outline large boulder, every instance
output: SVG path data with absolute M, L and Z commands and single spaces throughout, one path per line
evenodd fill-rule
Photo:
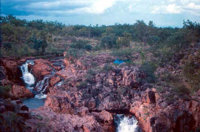
M 29 97 L 33 97 L 34 96 L 32 92 L 26 88 L 24 87 L 26 86 L 14 85 L 13 85 L 9 93 L 10 93 L 10 96 L 14 98 L 20 98 Z
M 48 96 L 45 102 L 45 106 L 47 106 L 51 108 L 54 112 L 61 113 L 66 113 L 70 114 L 74 113 L 74 110 L 71 104 L 67 98 L 63 98 L 54 96 Z
M 35 61 L 34 59 L 34 64 L 35 65 L 31 66 L 32 72 L 37 79 L 37 80 L 41 80 L 44 76 L 50 74 L 52 70 L 51 65 L 50 67 L 50 62 L 48 60 L 40 59 L 36 59 Z

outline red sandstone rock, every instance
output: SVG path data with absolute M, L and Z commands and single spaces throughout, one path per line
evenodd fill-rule
M 68 98 L 64 98 L 53 96 L 48 96 L 45 102 L 45 106 L 51 107 L 50 108 L 54 111 L 60 113 L 65 113 L 70 114 L 74 113 L 74 109 L 72 108 L 71 103 L 66 99 Z
M 33 95 L 30 91 L 30 89 L 29 91 L 26 87 L 25 89 L 25 86 L 15 85 L 13 85 L 10 92 L 10 96 L 16 98 L 32 97 L 33 97 Z
M 61 80 L 62 79 L 58 76 L 53 76 L 50 80 L 50 85 L 53 86 Z
M 85 126 L 83 126 L 83 131 L 86 132 L 90 132 L 90 130 Z
M 193 98 L 195 99 L 184 100 L 180 98 L 170 103 L 166 100 L 164 100 L 163 96 L 168 96 L 162 93 L 158 93 L 154 88 L 145 90 L 147 87 L 138 82 L 138 78 L 146 79 L 144 73 L 141 73 L 137 67 L 129 67 L 125 66 L 121 67 L 114 67 L 114 70 L 102 73 L 98 73 L 93 77 L 93 81 L 88 83 L 86 88 L 78 88 L 77 85 L 80 81 L 84 81 L 86 74 L 85 70 L 92 67 L 91 62 L 95 62 L 99 65 L 105 64 L 105 55 L 101 55 L 98 57 L 92 57 L 82 58 L 86 63 L 87 68 L 83 68 L 84 63 L 80 61 L 76 61 L 75 64 L 71 64 L 70 61 L 66 60 L 65 64 L 67 68 L 57 72 L 57 75 L 64 77 L 68 81 L 61 88 L 51 87 L 51 88 L 45 103 L 45 107 L 38 109 L 32 112 L 43 118 L 39 120 L 32 118 L 27 122 L 33 131 L 37 129 L 38 122 L 45 124 L 41 130 L 48 131 L 50 130 L 55 131 L 95 131 L 114 131 L 113 124 L 110 124 L 113 120 L 112 114 L 104 110 L 115 110 L 117 111 L 128 110 L 135 115 L 144 131 L 149 132 L 162 132 L 179 131 L 184 132 L 192 130 L 194 131 L 200 124 L 200 114 L 199 91 Z M 38 74 L 38 77 L 44 76 L 51 71 L 50 62 L 43 60 L 38 60 L 34 63 L 37 63 L 34 73 Z M 53 86 L 58 79 L 56 77 L 51 79 L 50 83 Z M 90 112 L 92 111 L 103 111 L 101 112 Z M 3 106 L 1 111 L 4 111 Z
M 18 62 L 16 60 L 8 59 L 0 59 L 0 64 L 2 64 L 6 71 L 6 75 L 9 80 L 15 83 L 22 83 L 21 78 L 20 80 L 21 74 L 21 72 L 18 66 Z
M 33 112 L 36 116 L 36 118 L 33 118 L 26 121 L 26 124 L 29 128 L 30 126 L 31 131 L 41 130 L 50 131 L 63 131 L 72 132 L 76 131 L 81 132 L 85 131 L 94 132 L 106 132 L 95 119 L 94 116 L 90 115 L 87 115 L 83 117 L 77 116 L 79 115 L 67 114 L 60 114 L 56 113 L 47 107 L 41 107 L 38 109 L 32 110 L 32 114 Z M 38 123 L 45 124 L 38 128 Z M 38 120 L 38 116 L 42 118 L 39 120 Z
M 35 60 L 34 61 L 34 65 L 30 68 L 32 68 L 32 71 L 35 77 L 39 80 L 41 80 L 45 75 L 50 74 L 50 73 L 52 69 L 50 66 L 50 62 L 46 60 L 42 59 L 37 59 Z

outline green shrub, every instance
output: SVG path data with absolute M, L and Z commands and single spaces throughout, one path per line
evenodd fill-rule
M 173 89 L 172 89 L 176 94 L 182 96 L 180 95 L 186 96 L 190 94 L 192 92 L 180 81 L 176 82 L 175 82 L 171 84 L 171 85 Z
M 127 47 L 130 46 L 130 39 L 129 39 L 126 37 L 120 37 L 116 40 L 116 44 L 117 48 L 123 47 Z
M 80 41 L 75 41 L 74 43 L 70 45 L 71 48 L 80 49 L 87 50 L 88 51 L 92 50 L 92 47 L 89 43 L 88 45 L 88 41 L 84 41 L 78 40 Z
M 133 50 L 129 48 L 125 48 L 127 49 L 121 49 L 115 50 L 110 54 L 118 58 L 119 59 L 124 60 L 128 60 L 132 58 L 132 54 Z
M 94 81 L 96 73 L 93 69 L 89 69 L 87 72 L 86 77 L 86 81 L 90 83 L 94 83 L 95 79 Z
M 194 92 L 199 90 L 200 88 L 200 63 L 196 61 L 189 61 L 191 62 L 186 63 L 183 68 L 183 73 L 187 80 L 188 80 L 191 87 L 191 91 Z
M 77 59 L 81 57 L 82 55 L 83 57 L 84 51 L 82 50 L 71 48 L 70 47 L 67 51 L 67 53 L 66 57 L 71 58 Z
M 106 48 L 112 48 L 116 47 L 116 36 L 113 34 L 108 34 L 110 35 L 106 35 L 101 38 L 101 47 Z
M 102 70 L 102 72 L 108 72 L 114 69 L 112 65 L 109 64 L 105 64 Z
M 157 67 L 153 62 L 146 62 L 142 64 L 140 68 L 140 70 L 144 72 L 146 75 L 146 79 L 144 80 L 150 83 L 154 83 L 156 79 L 154 72 L 156 71 Z

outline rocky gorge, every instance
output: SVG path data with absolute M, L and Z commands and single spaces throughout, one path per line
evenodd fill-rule
M 46 59 L 26 58 L 15 60 L 5 58 L 0 60 L 1 68 L 0 66 L 1 84 L 4 85 L 10 85 L 9 98 L 6 103 L 4 100 L 0 100 L 0 111 L 5 115 L 9 112 L 16 113 L 20 118 L 24 118 L 22 126 L 15 126 L 21 130 L 23 126 L 23 131 L 46 131 L 89 132 L 112 132 L 117 131 L 121 132 L 119 128 L 119 124 L 116 123 L 116 119 L 118 115 L 126 116 L 121 119 L 132 119 L 134 115 L 134 121 L 136 124 L 134 131 L 156 132 L 178 132 L 199 131 L 200 123 L 200 90 L 194 94 L 189 98 L 180 98 L 177 96 L 170 100 L 166 98 L 170 96 L 169 91 L 158 91 L 157 86 L 146 81 L 147 74 L 141 70 L 138 66 L 129 66 L 123 63 L 118 65 L 113 64 L 115 58 L 107 53 L 99 53 L 101 54 L 84 56 L 79 59 L 74 59 L 66 57 L 56 57 L 52 59 Z M 35 78 L 35 82 L 33 86 L 33 91 L 27 88 L 22 79 L 21 80 L 22 74 L 19 67 L 28 60 L 33 60 L 34 64 L 32 65 L 28 65 L 28 69 Z M 23 104 L 23 98 L 32 98 L 42 93 L 46 98 L 43 105 L 34 109 L 30 109 Z M 10 131 L 9 127 L 0 126 L 1 131 Z M 6 121 L 6 116 L 0 116 L 1 120 Z M 123 130 L 131 130 L 124 127 Z M 8 101 L 11 105 L 7 107 Z

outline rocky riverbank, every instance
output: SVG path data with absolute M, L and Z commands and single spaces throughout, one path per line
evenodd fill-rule
M 179 132 L 198 131 L 200 124 L 200 91 L 193 94 L 191 98 L 179 98 L 178 96 L 171 102 L 164 97 L 169 96 L 169 91 L 161 92 L 157 90 L 156 85 L 148 83 L 145 78 L 149 77 L 137 66 L 127 66 L 126 64 L 114 65 L 113 62 L 115 58 L 106 53 L 101 53 L 101 54 L 90 56 L 85 56 L 77 60 L 72 60 L 68 58 L 60 58 L 61 63 L 55 63 L 55 60 L 45 59 L 34 59 L 35 64 L 29 67 L 31 71 L 38 81 L 42 79 L 47 75 L 51 74 L 53 69 L 55 73 L 50 79 L 50 81 L 46 91 L 47 97 L 44 106 L 29 111 L 31 116 L 24 123 L 29 129 L 29 131 L 70 131 L 91 132 L 95 131 L 99 132 L 106 131 L 115 131 L 114 120 L 115 114 L 135 115 L 139 122 L 140 127 L 147 132 L 171 132 L 169 131 Z M 21 75 L 19 67 L 26 59 L 18 60 L 7 60 L 5 59 L 1 61 L 1 71 L 4 76 L 1 82 L 3 85 L 8 84 L 12 85 L 12 88 L 10 92 L 11 97 L 20 99 L 20 98 L 33 96 L 31 92 L 26 89 L 20 79 Z M 59 85 L 57 84 L 63 82 Z

